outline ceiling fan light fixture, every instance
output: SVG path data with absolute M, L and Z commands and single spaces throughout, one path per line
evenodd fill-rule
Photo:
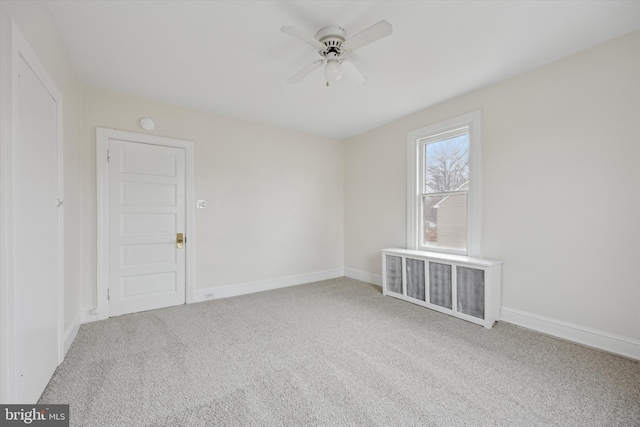
M 314 38 L 293 27 L 282 27 L 281 31 L 306 43 L 315 48 L 317 52 L 323 59 L 314 61 L 287 80 L 290 83 L 297 83 L 316 69 L 324 66 L 324 73 L 326 80 L 326 86 L 330 83 L 341 79 L 344 71 L 348 79 L 358 85 L 366 83 L 367 78 L 349 59 L 348 55 L 353 51 L 392 34 L 392 25 L 383 20 L 371 26 L 352 37 L 347 38 L 347 33 L 344 28 L 337 26 L 329 26 L 321 28 L 316 34 Z
M 341 67 L 337 60 L 329 60 L 324 68 L 324 72 L 327 82 L 332 81 L 336 81 L 341 79 L 343 72 Z

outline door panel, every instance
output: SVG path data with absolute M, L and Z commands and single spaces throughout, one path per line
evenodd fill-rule
M 134 206 L 146 205 L 175 206 L 177 195 L 177 187 L 173 184 L 165 184 L 133 182 L 122 182 L 121 197 L 121 201 L 123 205 L 136 205 Z M 123 177 L 123 179 L 131 179 L 131 177 Z M 135 180 L 135 174 L 128 174 L 133 176 Z
M 122 215 L 123 235 L 136 235 L 161 232 L 173 234 L 177 234 L 176 227 L 176 221 L 175 214 L 163 214 L 159 213 L 153 214 L 128 213 Z
M 128 152 L 124 158 L 123 173 L 132 173 L 138 175 L 145 175 L 175 177 L 176 173 L 176 159 L 172 156 L 145 154 L 133 152 Z
M 176 247 L 176 233 L 185 233 L 185 184 L 186 162 L 184 149 L 111 139 L 109 143 L 109 244 L 110 248 L 109 285 L 109 311 L 112 316 L 181 304 L 185 303 L 185 250 Z
M 168 272 L 166 273 L 133 275 L 123 278 L 121 283 L 123 295 L 125 297 L 131 297 L 144 296 L 162 293 L 172 293 L 176 291 L 176 272 Z
M 176 263 L 176 248 L 174 243 L 160 243 L 158 244 L 141 244 L 124 246 L 122 266 L 128 266 L 146 264 L 171 263 Z
M 18 135 L 17 142 L 15 245 L 16 266 L 15 275 L 17 306 L 17 355 L 20 375 L 21 403 L 36 403 L 58 364 L 59 310 L 58 302 L 59 290 L 59 210 L 56 203 L 58 186 L 57 104 L 41 81 L 23 58 L 19 55 L 17 64 L 20 82 L 18 114 Z

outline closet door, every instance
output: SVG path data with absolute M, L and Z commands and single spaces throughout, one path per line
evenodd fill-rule
M 52 93 L 37 59 L 25 47 L 18 50 L 17 64 L 18 93 L 16 157 L 15 248 L 16 322 L 18 399 L 19 403 L 36 403 L 59 363 L 62 354 L 61 341 L 61 314 L 63 250 L 63 211 L 62 207 L 60 159 L 62 154 L 59 142 L 60 134 L 58 129 L 61 97 L 56 98 Z

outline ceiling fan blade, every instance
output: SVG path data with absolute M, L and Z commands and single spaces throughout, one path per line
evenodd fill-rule
M 294 27 L 288 26 L 281 28 L 281 31 L 310 45 L 316 49 L 323 50 L 327 47 L 325 45 L 314 38 L 306 34 Z
M 325 60 L 316 60 L 310 64 L 305 67 L 286 81 L 289 83 L 292 84 L 298 83 L 300 81 L 312 72 L 318 68 L 321 67 Z
M 355 50 L 392 34 L 392 28 L 391 24 L 384 20 L 382 20 L 345 41 L 343 45 L 344 49 L 351 51 Z
M 351 62 L 345 59 L 341 62 L 341 66 L 344 73 L 350 81 L 357 85 L 362 85 L 367 81 L 367 77 Z

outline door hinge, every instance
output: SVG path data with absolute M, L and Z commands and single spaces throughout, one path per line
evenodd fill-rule
M 107 292 L 107 298 L 109 302 L 110 300 L 110 290 L 108 287 Z
M 18 83 L 18 92 L 21 92 L 22 88 L 22 79 L 20 74 L 17 75 Z
M 108 148 L 107 150 L 107 160 L 109 163 L 110 159 L 110 152 Z

